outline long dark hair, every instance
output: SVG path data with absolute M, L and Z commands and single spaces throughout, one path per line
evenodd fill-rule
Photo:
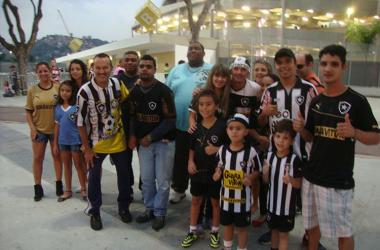
M 69 65 L 69 70 L 71 81 L 73 81 L 75 84 L 75 80 L 72 78 L 71 73 L 71 68 L 72 64 L 78 64 L 80 67 L 82 71 L 82 74 L 81 85 L 85 83 L 89 80 L 88 78 L 87 71 L 88 73 L 86 64 L 82 61 L 78 59 L 75 59 L 71 61 Z M 79 85 L 78 87 L 80 87 Z
M 227 114 L 229 105 L 230 88 L 231 80 L 231 76 L 230 71 L 228 67 L 222 64 L 216 64 L 218 65 L 214 65 L 209 74 L 208 77 L 205 88 L 213 90 L 215 93 L 215 88 L 213 84 L 213 79 L 214 75 L 219 75 L 228 79 L 225 86 L 221 97 L 219 97 L 219 107 L 223 112 L 223 118 Z
M 76 103 L 76 96 L 78 91 L 78 87 L 76 83 L 74 81 L 70 80 L 66 80 L 62 82 L 59 87 L 58 96 L 57 104 L 63 105 L 64 101 L 61 97 L 60 94 L 61 87 L 64 85 L 69 86 L 72 90 L 72 94 L 69 100 L 68 101 L 69 105 L 75 105 Z

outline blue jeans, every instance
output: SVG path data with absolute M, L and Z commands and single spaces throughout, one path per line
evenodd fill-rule
M 128 165 L 124 163 L 128 161 L 128 157 L 125 150 L 122 152 L 109 154 L 116 167 L 117 177 L 117 184 L 119 193 L 117 199 L 119 212 L 123 210 L 129 210 L 129 205 L 131 202 L 131 192 L 130 175 L 131 171 Z M 108 154 L 103 154 L 97 153 L 93 160 L 94 166 L 88 170 L 88 198 L 90 205 L 86 210 L 87 213 L 95 215 L 99 214 L 102 203 L 101 180 L 102 172 L 101 170 L 103 161 Z
M 142 182 L 142 190 L 144 198 L 144 204 L 147 210 L 152 211 L 155 216 L 165 216 L 166 214 L 168 199 L 169 199 L 170 183 L 172 175 L 175 146 L 175 141 L 165 142 L 160 141 L 153 143 L 147 147 L 140 146 L 138 149 L 139 160 L 140 164 L 140 171 Z

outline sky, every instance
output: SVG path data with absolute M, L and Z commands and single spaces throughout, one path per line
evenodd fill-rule
M 110 42 L 125 39 L 131 36 L 131 28 L 135 22 L 135 15 L 144 4 L 146 0 L 43 0 L 42 7 L 43 17 L 40 22 L 39 26 L 39 30 L 37 38 L 41 38 L 47 35 L 57 34 L 68 35 L 61 19 L 57 11 L 58 8 L 62 14 L 70 32 L 76 37 L 89 36 Z M 33 14 L 33 7 L 29 0 L 12 0 L 12 3 L 18 7 L 23 27 L 28 39 L 30 36 Z M 9 42 L 8 28 L 2 8 L 0 11 L 0 34 Z M 159 8 L 164 0 L 152 0 Z M 37 4 L 37 0 L 33 1 Z

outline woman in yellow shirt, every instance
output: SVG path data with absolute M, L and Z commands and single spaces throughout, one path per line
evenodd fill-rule
M 32 142 L 33 158 L 33 172 L 35 185 L 34 186 L 35 195 L 34 198 L 35 201 L 40 201 L 44 194 L 41 184 L 43 163 L 47 142 L 50 141 L 51 150 L 53 153 L 54 125 L 54 110 L 58 95 L 59 84 L 52 82 L 51 77 L 51 70 L 47 62 L 39 62 L 36 66 L 36 72 L 40 81 L 37 85 L 33 85 L 28 91 L 26 106 L 26 117 L 30 130 L 30 134 Z M 56 177 L 56 195 L 59 196 L 63 194 L 62 177 L 62 164 L 59 156 L 52 153 Z

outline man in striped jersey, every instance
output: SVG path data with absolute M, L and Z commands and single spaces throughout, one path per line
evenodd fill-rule
M 274 60 L 275 62 L 275 67 L 281 81 L 276 82 L 267 88 L 262 97 L 261 106 L 259 111 L 260 113 L 258 120 L 260 126 L 264 126 L 269 123 L 270 132 L 272 135 L 275 124 L 282 119 L 287 119 L 294 120 L 297 116 L 299 111 L 303 117 L 306 117 L 308 112 L 309 106 L 313 98 L 317 95 L 317 91 L 312 84 L 301 79 L 296 74 L 296 57 L 292 50 L 288 48 L 282 48 L 276 52 Z M 298 132 L 293 142 L 293 150 L 303 163 L 307 161 L 311 146 L 311 144 L 305 142 Z M 259 239 L 260 242 L 267 243 L 270 239 L 270 233 L 267 234 Z M 299 196 L 299 200 L 297 205 L 300 206 L 300 194 Z
M 125 163 L 128 159 L 126 152 L 126 142 L 121 120 L 121 104 L 127 97 L 129 93 L 125 86 L 119 82 L 116 78 L 110 78 L 112 68 L 112 64 L 110 58 L 107 54 L 101 53 L 94 57 L 94 68 L 95 76 L 88 82 L 82 86 L 78 93 L 77 99 L 78 111 L 78 118 L 77 122 L 82 143 L 82 150 L 84 154 L 88 170 L 88 194 L 89 206 L 85 211 L 91 216 L 90 225 L 93 230 L 102 230 L 102 223 L 100 215 L 100 207 L 102 203 L 101 184 L 101 172 L 102 163 L 106 156 L 109 154 L 116 166 L 119 195 L 117 199 L 118 203 L 119 213 L 123 222 L 127 223 L 133 220 L 129 211 L 129 205 L 131 201 L 130 179 L 128 175 L 132 172 L 126 167 Z
M 232 248 L 232 243 L 234 232 L 234 227 L 238 227 L 238 250 L 242 250 L 247 249 L 247 245 L 248 235 L 247 228 L 251 220 L 251 206 L 253 205 L 251 187 L 254 180 L 258 178 L 261 167 L 260 161 L 257 153 L 253 147 L 244 140 L 248 133 L 248 126 L 249 122 L 248 118 L 241 114 L 236 114 L 227 121 L 227 133 L 231 143 L 220 148 L 217 157 L 219 162 L 217 167 L 213 176 L 213 180 L 217 181 L 222 177 L 222 186 L 220 194 L 220 222 L 224 227 L 224 249 L 229 250 Z M 258 197 L 254 197 L 256 203 Z

